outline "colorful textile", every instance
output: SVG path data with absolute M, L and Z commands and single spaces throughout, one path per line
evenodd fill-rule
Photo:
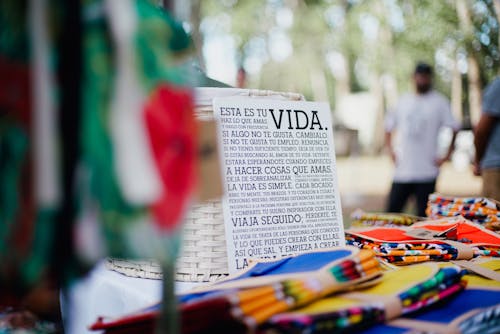
M 177 65 L 192 48 L 190 37 L 181 26 L 153 1 L 145 0 L 110 1 L 106 0 L 63 1 L 35 0 L 7 0 L 0 2 L 0 260 L 0 298 L 13 293 L 18 297 L 43 278 L 54 276 L 58 284 L 79 275 L 97 260 L 106 255 L 126 257 L 150 257 L 161 255 L 173 264 L 180 241 L 179 224 L 187 206 L 196 180 L 196 132 L 191 90 L 186 87 L 186 71 Z
M 359 209 L 354 211 L 351 215 L 351 226 L 354 227 L 377 226 L 393 227 L 402 226 L 407 226 L 411 225 L 416 222 L 424 220 L 425 218 L 404 214 L 396 213 L 373 213 L 365 212 Z
M 81 229 L 89 229 L 84 225 L 97 220 L 104 232 L 107 255 L 128 258 L 144 258 L 175 257 L 179 246 L 178 224 L 188 204 L 195 180 L 196 131 L 191 92 L 185 85 L 183 70 L 175 64 L 190 50 L 191 40 L 179 23 L 150 1 L 142 0 L 107 1 L 89 0 L 84 3 L 84 78 L 83 101 L 81 177 L 79 185 L 80 219 Z M 81 253 L 91 253 L 95 247 L 82 241 Z
M 467 259 L 480 256 L 489 256 L 500 257 L 500 236 L 475 224 L 463 219 L 443 219 L 445 220 L 419 222 L 409 227 L 390 228 L 384 227 L 365 229 L 350 229 L 346 231 L 346 240 L 347 244 L 366 249 L 372 249 L 376 255 L 388 262 L 401 265 L 430 261 L 443 261 Z
M 417 313 L 393 320 L 383 325 L 378 325 L 359 333 L 366 334 L 392 333 L 396 334 L 412 332 L 410 333 L 459 333 L 463 334 L 482 333 L 500 333 L 500 288 L 493 288 L 467 287 L 465 290 L 445 302 L 436 304 L 431 308 Z
M 462 216 L 467 219 L 480 224 L 486 228 L 495 231 L 500 231 L 500 203 L 492 199 L 480 197 L 448 197 L 437 194 L 432 194 L 429 196 L 426 214 L 431 218 L 436 218 Z
M 228 333 L 245 332 L 261 324 L 273 315 L 311 302 L 331 293 L 348 289 L 358 284 L 369 282 L 381 275 L 381 269 L 372 252 L 349 247 L 330 250 L 311 252 L 275 261 L 263 262 L 256 262 L 239 275 L 181 296 L 182 329 L 183 333 L 209 332 Z M 142 322 L 146 319 L 154 320 L 158 310 L 158 305 L 155 312 L 155 308 L 145 310 L 133 315 L 120 319 L 108 321 L 101 319 L 91 328 L 116 331 L 129 325 L 137 326 L 137 318 Z
M 311 302 L 334 292 L 344 290 L 358 283 L 365 282 L 380 275 L 381 270 L 372 252 L 355 252 L 353 248 L 348 248 L 321 252 L 312 252 L 271 262 L 258 262 L 248 270 L 239 275 L 205 289 L 204 292 L 182 296 L 182 314 L 185 333 L 193 333 L 198 331 L 215 329 L 219 332 L 227 332 L 224 326 L 226 322 L 237 327 L 242 325 L 246 330 L 253 329 L 275 314 L 286 311 Z M 223 309 L 214 307 L 223 305 Z
M 191 91 L 186 85 L 184 71 L 179 65 L 182 58 L 191 48 L 191 40 L 182 25 L 151 0 L 86 0 L 84 4 L 84 16 L 83 115 L 81 131 L 81 154 L 78 185 L 79 203 L 79 227 L 81 231 L 93 231 L 94 235 L 80 241 L 80 253 L 90 258 L 107 256 L 129 258 L 154 258 L 161 264 L 163 276 L 163 307 L 159 329 L 163 332 L 177 332 L 177 324 L 173 277 L 179 248 L 182 217 L 190 202 L 196 179 L 197 132 Z M 103 240 L 100 254 L 96 254 L 95 240 Z
M 144 117 L 155 162 L 165 189 L 160 199 L 152 207 L 155 220 L 162 230 L 172 231 L 181 220 L 182 215 L 186 208 L 187 201 L 196 181 L 195 165 L 196 149 L 195 140 L 196 126 L 193 114 L 192 96 L 189 92 L 163 84 L 153 93 L 144 110 Z
M 52 31 L 44 24 L 47 17 L 47 5 L 45 1 L 18 1 L 7 0 L 0 3 L 0 25 L 1 29 L 0 48 L 0 263 L 0 303 L 11 294 L 17 298 L 49 272 L 52 252 L 56 246 L 53 237 L 55 231 L 54 222 L 61 204 L 57 196 L 47 196 L 48 187 L 40 186 L 49 184 L 52 179 L 44 178 L 48 159 L 52 158 L 45 149 L 47 148 L 47 127 L 56 126 L 54 120 L 47 116 L 46 111 L 53 112 L 53 108 L 40 105 L 41 89 L 46 93 L 53 93 L 54 87 L 50 81 L 44 79 L 56 70 L 47 60 L 53 48 Z M 30 15 L 29 8 L 39 15 Z M 50 104 L 50 98 L 43 101 Z M 67 153 L 61 148 L 61 155 Z M 61 4 L 61 11 L 66 7 Z M 54 26 L 61 22 L 57 21 Z
M 422 264 L 414 266 L 406 267 L 399 270 L 385 273 L 381 283 L 358 292 L 323 298 L 306 306 L 290 312 L 278 314 L 272 317 L 262 326 L 263 332 L 269 331 L 273 333 L 327 333 L 345 331 L 351 331 L 369 326 L 395 318 L 401 315 L 424 309 L 436 303 L 447 299 L 463 290 L 466 282 L 461 280 L 464 272 L 457 267 L 440 268 L 435 264 Z

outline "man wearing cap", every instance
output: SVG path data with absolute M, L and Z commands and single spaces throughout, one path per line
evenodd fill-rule
M 448 99 L 432 88 L 433 74 L 432 67 L 425 63 L 418 63 L 413 74 L 415 92 L 403 95 L 398 102 L 393 111 L 388 114 L 385 121 L 385 142 L 395 166 L 394 176 L 387 204 L 387 212 L 401 212 L 410 197 L 414 196 L 416 201 L 418 216 L 425 216 L 425 210 L 427 203 L 428 195 L 435 191 L 439 168 L 445 161 L 449 160 L 453 151 L 456 135 L 461 126 L 453 117 Z M 439 157 L 437 152 L 439 131 L 443 127 L 450 127 L 453 131 L 452 139 L 445 157 Z M 394 132 L 398 137 L 398 145 L 393 146 Z

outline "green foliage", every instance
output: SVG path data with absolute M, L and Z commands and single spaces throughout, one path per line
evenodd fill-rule
M 262 56 L 263 68 L 250 79 L 255 88 L 298 91 L 309 97 L 314 96 L 311 72 L 324 73 L 331 101 L 334 95 L 332 88 L 337 82 L 326 60 L 326 54 L 333 52 L 343 54 L 348 64 L 350 91 L 369 90 L 373 84 L 372 79 L 388 74 L 396 79 L 399 91 L 408 90 L 411 82 L 410 77 L 415 63 L 420 60 L 436 65 L 438 90 L 450 95 L 450 77 L 455 61 L 466 58 L 469 53 L 478 58 L 483 84 L 487 83 L 498 73 L 500 65 L 499 42 L 499 25 L 492 0 L 466 0 L 472 19 L 471 35 L 466 34 L 467 28 L 460 25 L 455 0 L 247 0 L 203 0 L 201 4 L 203 18 L 231 22 L 222 27 L 223 32 L 234 35 L 238 52 L 237 61 L 242 63 L 254 50 L 256 37 L 265 44 L 265 51 Z M 269 55 L 272 41 L 271 34 L 277 30 L 283 32 L 291 42 L 294 51 L 287 59 L 278 61 Z M 281 27 L 277 19 L 277 13 L 283 9 L 292 10 L 294 22 L 288 27 Z
M 477 58 L 480 64 L 481 72 L 481 77 L 483 86 L 490 82 L 499 72 L 500 68 L 499 35 L 499 23 L 497 20 L 493 3 L 494 0 L 484 0 L 480 1 L 477 1 L 472 7 L 474 14 L 472 18 L 474 27 L 474 33 L 473 38 L 470 42 L 470 50 L 478 55 Z

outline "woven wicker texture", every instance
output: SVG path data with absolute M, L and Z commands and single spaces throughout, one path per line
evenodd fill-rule
M 177 261 L 177 279 L 182 281 L 199 282 L 215 281 L 228 275 L 228 271 L 226 245 L 224 223 L 222 209 L 222 205 L 220 200 L 214 200 L 202 204 L 194 205 L 188 213 L 184 226 L 183 237 L 183 243 L 180 256 Z
M 105 264 L 107 268 L 122 274 L 129 277 L 133 277 L 151 279 L 162 279 L 162 272 L 160 267 L 158 263 L 153 260 L 140 260 L 142 261 L 134 260 L 135 261 L 123 259 L 108 258 Z

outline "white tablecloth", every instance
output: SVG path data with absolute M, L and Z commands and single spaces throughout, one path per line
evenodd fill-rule
M 63 313 L 65 332 L 71 334 L 100 333 L 95 331 L 89 331 L 88 328 L 99 316 L 116 317 L 130 313 L 142 308 L 153 304 L 157 302 L 161 299 L 161 280 L 144 279 L 128 277 L 110 270 L 106 268 L 104 262 L 97 265 L 89 274 L 88 276 L 74 284 L 67 293 L 61 295 L 61 301 Z M 176 282 L 176 292 L 180 292 L 188 290 L 200 284 L 198 283 L 180 282 Z

